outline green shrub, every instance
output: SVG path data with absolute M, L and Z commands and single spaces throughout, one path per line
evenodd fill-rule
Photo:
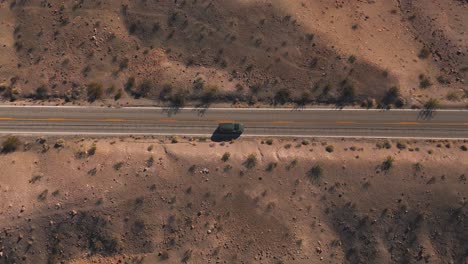
M 447 93 L 446 98 L 447 100 L 452 101 L 458 101 L 460 99 L 457 93 L 452 91 L 452 92 Z
M 48 96 L 48 90 L 46 86 L 44 85 L 42 85 L 37 88 L 35 93 L 34 98 L 38 100 L 43 100 L 47 98 Z
M 310 141 L 305 139 L 303 140 L 302 140 L 301 144 L 305 146 L 309 145 L 310 143 Z
M 399 87 L 393 86 L 387 92 L 382 101 L 385 105 L 395 104 L 401 95 Z
M 270 162 L 267 166 L 266 171 L 270 172 L 274 170 L 277 166 L 277 163 L 275 162 Z
M 357 59 L 356 56 L 352 55 L 348 58 L 348 62 L 351 64 L 354 64 L 355 63 Z
M 198 77 L 198 78 L 194 80 L 193 84 L 193 88 L 196 90 L 203 90 L 204 88 L 205 82 L 202 78 Z
M 433 85 L 429 77 L 423 74 L 422 74 L 420 75 L 419 76 L 420 84 L 420 88 L 424 89 L 428 88 Z
M 330 153 L 332 153 L 334 150 L 334 146 L 333 145 L 330 145 L 326 146 L 325 150 Z
M 221 159 L 223 162 L 227 162 L 229 159 L 231 155 L 229 152 L 225 152 L 222 157 Z
M 88 156 L 91 156 L 95 155 L 97 148 L 97 147 L 94 143 L 87 152 Z
M 186 94 L 183 90 L 179 90 L 172 95 L 171 96 L 169 100 L 170 102 L 172 107 L 177 107 L 177 108 L 185 106 Z
M 394 158 L 390 156 L 388 156 L 386 160 L 382 163 L 381 168 L 384 171 L 389 171 L 393 166 L 394 162 Z
M 268 145 L 272 145 L 273 143 L 273 139 L 269 138 L 265 140 L 265 143 Z
M 19 139 L 17 137 L 11 136 L 12 137 L 8 137 L 2 144 L 2 153 L 9 153 L 13 152 L 17 150 L 21 143 Z
M 396 147 L 397 145 L 397 148 L 401 150 L 406 149 L 406 147 L 407 147 L 405 142 L 401 141 L 398 141 Z
M 250 169 L 254 168 L 257 164 L 257 158 L 255 154 L 250 154 L 247 158 L 245 162 L 244 161 L 244 166 L 248 168 L 249 169 Z
M 307 173 L 307 175 L 310 180 L 314 182 L 316 182 L 320 181 L 320 180 L 323 175 L 323 168 L 319 165 L 314 165 Z
M 426 47 L 423 47 L 420 52 L 419 51 L 418 57 L 422 59 L 427 59 L 431 53 Z
M 124 163 L 125 162 L 117 162 L 119 163 L 115 163 L 113 166 L 113 169 L 117 171 L 118 171 L 123 167 Z
M 129 77 L 127 81 L 124 86 L 125 91 L 129 93 L 131 92 L 131 91 L 135 85 L 135 78 L 133 77 Z
M 450 80 L 449 80 L 443 76 L 442 75 L 437 77 L 437 81 L 441 84 L 445 85 L 450 83 Z
M 438 100 L 436 99 L 430 98 L 432 99 L 430 99 L 424 104 L 424 108 L 427 110 L 434 110 L 440 107 L 440 104 Z
M 102 98 L 103 92 L 103 88 L 102 84 L 98 83 L 91 83 L 87 85 L 87 97 L 89 102 L 93 102 Z
M 290 95 L 291 97 L 290 92 L 288 89 L 284 88 L 279 90 L 278 90 L 275 95 L 274 98 L 275 103 L 283 105 L 284 104 L 285 104 L 291 100 Z
M 219 92 L 219 88 L 216 86 L 211 85 L 206 87 L 205 88 L 205 89 L 202 96 L 202 102 L 207 103 L 209 103 L 215 100 Z

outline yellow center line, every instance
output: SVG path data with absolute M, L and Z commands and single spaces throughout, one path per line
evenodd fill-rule
M 92 119 L 68 118 L 22 118 L 0 117 L 0 121 L 43 121 L 45 122 L 49 121 L 62 122 L 111 122 L 120 123 L 124 122 L 133 123 L 219 123 L 236 122 L 232 120 L 188 120 L 166 119 L 151 120 L 137 119 L 132 119 L 110 118 L 104 119 L 100 118 Z M 387 125 L 402 126 L 406 125 L 415 126 L 423 125 L 430 126 L 468 126 L 468 122 L 462 122 L 458 123 L 454 122 L 449 122 L 445 123 L 439 122 L 435 123 L 413 122 L 367 122 L 345 121 L 314 122 L 302 121 L 294 121 L 278 120 L 276 121 L 247 121 L 242 123 L 249 124 L 268 124 L 272 125 L 277 124 L 306 125 Z
M 336 124 L 345 124 L 343 125 L 352 124 L 359 124 L 357 122 L 349 121 L 337 121 Z

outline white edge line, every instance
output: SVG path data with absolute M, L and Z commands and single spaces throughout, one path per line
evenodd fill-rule
M 208 111 L 212 110 L 217 111 L 272 111 L 298 111 L 296 112 L 305 111 L 363 111 L 386 112 L 419 112 L 424 109 L 392 109 L 388 110 L 384 109 L 373 109 L 351 108 L 231 108 L 228 107 L 224 108 L 203 108 L 187 107 L 183 108 L 175 109 L 168 107 L 112 107 L 90 106 L 59 106 L 23 105 L 0 105 L 0 108 L 58 108 L 81 109 L 85 108 L 94 109 L 110 109 L 117 110 L 121 109 L 134 110 L 142 109 L 147 110 L 172 110 L 176 111 L 191 110 Z M 437 109 L 433 112 L 468 112 L 468 109 Z
M 20 132 L 0 131 L 0 135 L 21 135 L 25 136 L 32 135 L 68 136 L 136 136 L 177 136 L 200 137 L 211 137 L 213 134 L 185 134 L 163 133 L 118 133 L 114 132 L 110 133 L 102 132 Z M 243 135 L 240 137 L 256 138 L 254 137 L 262 138 L 260 137 L 293 138 L 335 138 L 358 139 L 402 139 L 425 140 L 450 140 L 459 141 L 468 140 L 468 138 L 458 138 L 436 137 L 404 137 L 392 136 L 388 137 L 382 136 L 337 136 L 329 135 L 331 136 L 323 135 L 276 135 L 260 134 L 258 135 Z

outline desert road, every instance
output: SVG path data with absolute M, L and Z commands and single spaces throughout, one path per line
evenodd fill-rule
M 170 135 L 209 136 L 213 133 L 220 122 L 240 122 L 245 124 L 245 133 L 241 136 L 322 137 L 381 138 L 421 138 L 468 139 L 468 111 L 460 110 L 438 110 L 428 114 L 418 110 L 313 109 L 224 108 L 195 109 L 197 108 L 171 109 L 144 107 L 115 108 L 95 107 L 11 106 L 2 105 L 0 109 L 0 134 L 39 135 Z

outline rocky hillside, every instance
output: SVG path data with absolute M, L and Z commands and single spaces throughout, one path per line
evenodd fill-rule
M 204 104 L 220 101 L 230 103 L 243 102 L 253 104 L 310 104 L 314 103 L 355 104 L 372 107 L 390 105 L 411 107 L 423 103 L 432 96 L 444 104 L 463 106 L 467 104 L 468 38 L 466 33 L 468 22 L 468 3 L 458 0 L 328 1 L 244 0 L 222 1 L 197 0 L 159 1 L 127 1 L 123 0 L 79 1 L 0 0 L 0 61 L 0 81 L 3 99 L 8 101 L 28 98 L 35 100 L 59 98 L 68 102 L 79 102 L 106 99 L 109 104 L 141 104 L 164 103 L 183 104 L 192 101 Z

